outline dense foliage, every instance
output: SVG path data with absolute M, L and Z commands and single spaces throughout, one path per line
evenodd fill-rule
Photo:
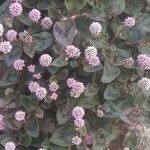
M 148 150 L 150 140 L 149 136 L 150 118 L 150 47 L 150 0 L 1 0 L 0 5 L 0 103 L 0 149 L 11 150 L 75 150 L 104 150 L 108 149 L 115 150 L 137 150 L 139 149 Z M 146 140 L 146 144 L 142 143 Z

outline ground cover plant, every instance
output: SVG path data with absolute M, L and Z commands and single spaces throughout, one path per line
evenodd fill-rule
M 150 0 L 1 0 L 0 3 L 0 150 L 110 150 L 149 150 L 150 117 L 150 15 Z

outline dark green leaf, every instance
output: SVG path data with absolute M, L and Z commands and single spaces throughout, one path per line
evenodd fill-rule
M 62 67 L 68 65 L 68 60 L 64 60 L 66 59 L 64 58 L 60 56 L 61 57 L 56 58 L 52 63 L 52 66 L 58 67 Z
M 32 140 L 32 137 L 28 135 L 25 133 L 26 134 L 22 134 L 19 139 L 19 141 L 22 143 L 20 144 L 26 147 L 27 147 L 31 144 Z

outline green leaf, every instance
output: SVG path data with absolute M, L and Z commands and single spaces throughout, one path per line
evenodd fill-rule
M 23 49 L 25 54 L 29 56 L 31 58 L 33 58 L 35 54 L 35 51 L 36 50 L 32 49 L 32 47 L 28 46 L 24 46 Z
M 12 64 L 13 66 L 13 64 L 15 60 L 20 58 L 22 54 L 22 48 L 19 46 L 14 46 L 12 51 L 10 53 L 6 54 L 4 54 L 4 59 L 8 67 L 10 67 Z
M 61 57 L 56 58 L 52 63 L 52 66 L 58 67 L 62 67 L 68 65 L 69 61 L 68 63 L 68 60 L 64 60 L 66 59 L 64 58 L 60 56 Z
M 69 73 L 70 72 L 66 69 L 62 69 L 64 70 L 59 71 L 57 75 L 58 79 L 58 80 L 62 80 L 66 79 Z
M 37 118 L 31 116 L 30 118 L 26 119 L 26 122 L 24 126 L 26 132 L 29 136 L 34 137 L 38 137 L 39 133 L 40 130 L 39 125 Z
M 116 80 L 116 78 L 120 73 L 121 72 L 119 67 L 113 65 L 106 61 L 104 67 L 103 74 L 101 79 L 103 83 L 109 83 L 112 82 L 115 78 Z
M 32 111 L 37 109 L 38 107 L 38 102 L 30 96 L 21 95 L 20 98 L 20 102 L 23 107 L 28 111 Z
M 38 51 L 42 51 L 46 49 L 50 46 L 51 46 L 52 43 L 54 39 L 52 34 L 51 34 L 47 32 L 42 31 L 42 32 L 34 34 L 33 34 L 32 38 L 33 36 L 33 44 L 34 44 L 32 48 L 33 50 Z
M 65 6 L 69 11 L 73 12 L 77 12 L 81 10 L 85 5 L 86 4 L 86 0 L 65 0 Z
M 99 90 L 99 88 L 98 87 L 93 85 L 93 84 L 90 83 L 86 86 L 84 95 L 88 97 L 91 97 L 97 95 L 97 94 Z
M 103 68 L 102 64 L 97 65 L 99 66 L 94 66 L 94 67 L 88 64 L 83 64 L 83 70 L 86 72 L 96 72 L 102 69 Z
M 51 141 L 55 144 L 60 146 L 64 146 L 64 147 L 72 145 L 72 139 L 74 136 L 74 125 L 70 123 L 66 123 L 68 124 L 63 125 L 56 129 L 51 138 Z
M 74 24 L 72 20 L 68 20 L 64 21 L 59 21 L 54 24 L 54 26 L 53 30 L 54 36 L 57 42 L 62 45 L 66 47 L 69 45 L 71 45 L 73 41 L 75 34 L 76 29 Z
M 19 141 L 22 143 L 20 144 L 26 147 L 30 146 L 32 142 L 32 137 L 28 135 L 25 133 L 23 134 L 19 137 Z
M 118 86 L 114 84 L 109 84 L 111 85 L 108 85 L 104 92 L 104 98 L 107 100 L 114 100 L 119 98 L 120 96 L 120 91 Z
M 142 53 L 145 54 L 150 55 L 150 43 L 144 43 L 143 45 L 139 46 L 138 50 Z

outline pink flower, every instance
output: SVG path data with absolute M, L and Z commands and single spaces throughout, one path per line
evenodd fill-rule
M 80 137 L 76 136 L 72 138 L 72 143 L 76 145 L 80 145 L 80 144 L 82 141 Z
M 89 145 L 93 144 L 93 140 L 94 140 L 93 136 L 90 134 L 86 136 L 85 137 L 85 141 L 87 145 Z
M 79 57 L 81 53 L 79 49 L 72 45 L 71 45 L 67 46 L 67 47 L 65 51 L 66 54 L 68 58 L 75 58 Z
M 95 57 L 91 57 L 87 60 L 89 65 L 93 66 L 91 67 L 98 66 L 100 64 L 100 60 L 98 56 L 93 56 Z
M 44 30 L 46 30 L 50 29 L 51 25 L 52 27 L 53 21 L 48 17 L 46 17 L 41 20 L 41 25 Z
M 83 117 L 85 114 L 85 112 L 83 108 L 78 106 L 74 108 L 72 112 L 72 116 L 76 119 L 80 118 L 84 118 Z
M 31 81 L 28 86 L 28 89 L 31 90 L 29 91 L 33 93 L 37 91 L 36 90 L 41 86 L 35 81 L 36 82 Z
M 31 35 L 27 35 L 24 40 L 24 41 L 27 45 L 31 45 L 31 44 L 33 41 L 33 39 Z
M 11 40 L 11 42 L 15 40 L 17 36 L 17 32 L 14 30 L 10 30 L 6 33 L 6 37 L 10 42 Z
M 135 26 L 135 19 L 132 17 L 127 17 L 124 22 L 124 24 L 126 27 L 130 27 L 130 28 L 134 26 Z
M 3 25 L 1 23 L 0 25 L 0 37 L 3 35 L 4 31 Z
M 97 112 L 97 116 L 99 117 L 103 117 L 104 116 L 104 112 L 102 110 L 98 109 Z
M 145 77 L 144 77 L 137 82 L 139 83 L 137 83 L 139 88 L 143 90 L 149 90 L 150 88 L 150 79 Z
M 56 93 L 52 93 L 52 95 L 50 97 L 51 100 L 56 100 L 58 98 L 58 94 Z
M 128 57 L 130 58 L 126 59 L 125 64 L 130 67 L 134 65 L 134 59 L 132 57 Z
M 97 54 L 97 49 L 93 46 L 89 46 L 85 49 L 84 53 L 87 60 L 92 57 L 95 57 Z
M 9 53 L 10 51 L 11 53 L 12 47 L 12 46 L 9 41 L 3 41 L 5 42 L 1 42 L 0 45 L 0 51 L 5 54 Z
M 29 17 L 31 20 L 32 21 L 37 23 L 41 17 L 41 12 L 40 11 L 36 9 L 32 9 L 29 13 Z
M 12 16 L 16 17 L 21 15 L 23 10 L 22 5 L 20 3 L 16 2 L 12 3 L 9 7 L 9 10 Z
M 40 87 L 35 91 L 37 92 L 35 92 L 38 99 L 41 100 L 45 98 L 47 94 L 47 90 L 45 88 L 41 87 Z
M 20 110 L 21 111 L 17 111 L 15 114 L 15 118 L 17 121 L 21 121 L 25 120 L 25 116 L 26 116 L 25 112 L 24 112 Z
M 28 70 L 29 72 L 33 72 L 34 74 L 35 70 L 35 65 L 30 65 L 29 67 L 28 65 Z
M 94 22 L 90 25 L 89 29 L 92 35 L 96 36 L 100 34 L 102 30 L 102 26 L 101 25 L 99 22 Z
M 5 146 L 5 150 L 15 150 L 16 149 L 16 145 L 12 142 L 10 141 L 6 143 Z
M 130 150 L 128 149 L 130 148 L 126 147 L 122 150 Z
M 140 54 L 139 56 L 138 54 L 137 62 L 140 67 L 145 70 L 149 70 L 150 68 L 150 57 L 148 57 L 148 56 L 144 54 Z
M 44 67 L 47 67 L 51 65 L 52 61 L 52 57 L 50 55 L 46 54 L 42 54 L 40 58 L 39 59 L 40 65 Z
M 4 119 L 3 115 L 0 114 L 0 130 L 4 130 L 5 128 L 5 123 L 3 121 L 3 117 Z
M 41 74 L 39 73 L 36 74 L 35 75 L 34 73 L 33 78 L 38 79 L 42 78 L 41 77 Z
M 14 63 L 13 65 L 15 69 L 19 71 L 22 70 L 23 70 L 24 65 L 25 67 L 24 60 L 20 59 L 17 59 Z
M 85 122 L 82 118 L 78 118 L 74 120 L 75 125 L 77 128 L 81 128 L 81 127 L 85 126 Z
M 72 78 L 68 78 L 67 81 L 67 85 L 70 89 L 72 87 L 76 84 L 76 80 Z
M 55 82 L 51 82 L 49 85 L 49 90 L 52 92 L 57 92 L 59 88 L 59 85 Z

